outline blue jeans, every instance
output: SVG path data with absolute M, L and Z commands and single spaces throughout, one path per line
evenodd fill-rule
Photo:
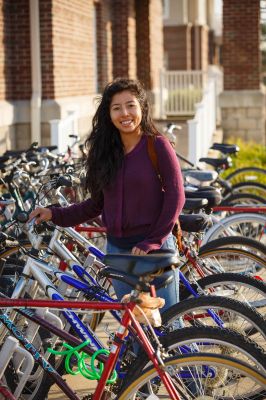
M 180 301 L 179 300 L 179 279 L 178 270 L 164 273 L 162 276 L 166 278 L 172 275 L 174 279 L 167 287 L 164 287 L 157 290 L 157 296 L 165 299 L 165 306 L 160 310 L 163 311 Z M 113 279 L 112 283 L 115 290 L 116 295 L 119 301 L 126 294 L 128 294 L 132 291 L 132 287 L 127 284 L 123 282 L 119 281 Z M 106 253 L 111 254 L 117 253 L 124 254 L 129 254 L 131 251 L 123 249 L 113 245 L 107 241 Z M 161 249 L 168 249 L 177 251 L 175 238 L 171 233 L 161 247 Z M 156 278 L 154 282 L 156 284 Z

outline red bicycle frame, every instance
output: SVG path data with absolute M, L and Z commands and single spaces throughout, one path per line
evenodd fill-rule
M 0 298 L 0 308 L 15 308 L 19 307 L 30 308 L 44 308 L 44 307 L 60 309 L 67 309 L 71 308 L 78 309 L 109 310 L 119 310 L 124 312 L 120 325 L 116 333 L 110 350 L 110 354 L 105 364 L 104 370 L 93 395 L 93 400 L 101 400 L 105 390 L 106 382 L 112 373 L 120 352 L 124 339 L 127 334 L 127 327 L 131 324 L 135 330 L 149 358 L 155 367 L 171 399 L 176 400 L 180 400 L 178 393 L 168 373 L 163 369 L 156 356 L 155 351 L 139 323 L 133 314 L 133 310 L 136 305 L 134 302 L 124 303 L 89 302 L 75 301 L 38 300 L 24 299 L 4 299 Z
M 16 399 L 13 395 L 5 386 L 2 382 L 1 380 L 0 383 L 0 394 L 2 394 L 6 399 L 11 400 L 16 400 Z
M 225 211 L 239 213 L 266 213 L 266 206 L 256 205 L 247 205 L 240 206 L 236 205 L 238 206 L 219 206 L 213 207 L 213 211 L 215 212 L 220 211 Z

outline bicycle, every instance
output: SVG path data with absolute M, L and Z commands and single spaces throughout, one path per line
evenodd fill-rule
M 185 393 L 191 394 L 191 389 L 188 382 L 195 384 L 203 396 L 206 386 L 206 380 L 209 375 L 214 379 L 219 367 L 227 377 L 230 369 L 239 373 L 252 384 L 252 394 L 257 392 L 262 393 L 266 390 L 266 376 L 261 372 L 255 370 L 246 364 L 228 357 L 216 356 L 205 354 L 193 354 L 173 357 L 164 361 L 164 365 L 169 366 L 168 371 L 174 380 L 170 380 L 169 374 L 160 368 L 162 364 L 160 357 L 160 347 L 155 351 L 133 314 L 137 299 L 133 297 L 129 303 L 116 303 L 112 304 L 89 302 L 38 300 L 28 300 L 0 299 L 0 307 L 47 307 L 52 308 L 105 309 L 123 310 L 124 314 L 121 323 L 121 327 L 114 336 L 114 347 L 109 356 L 95 393 L 90 398 L 100 400 L 104 392 L 106 381 L 109 377 L 116 361 L 128 328 L 133 327 L 137 333 L 136 339 L 140 338 L 143 342 L 143 347 L 154 367 L 145 369 L 140 377 L 136 378 L 121 389 L 118 399 L 130 399 L 149 382 L 153 383 L 148 385 L 149 395 L 154 394 L 159 398 L 162 386 L 157 380 L 162 380 L 171 399 L 187 398 Z M 36 356 L 36 349 L 26 341 L 20 331 L 15 330 L 14 325 L 6 315 L 0 319 L 17 337 L 28 349 L 39 363 L 45 365 L 47 372 L 70 399 L 78 399 L 49 363 L 45 363 L 41 355 Z M 120 261 L 125 264 L 137 267 L 140 261 L 146 263 L 146 274 L 155 272 L 161 268 L 165 269 L 177 259 L 168 255 L 164 257 L 165 264 L 158 264 L 158 256 L 149 256 L 149 262 L 138 256 L 120 256 Z M 223 387 L 223 393 L 233 388 Z M 212 387 L 212 391 L 222 390 Z M 236 391 L 239 385 L 234 382 Z M 143 277 L 138 273 L 141 282 Z M 223 374 L 218 370 L 219 376 Z M 179 368 L 177 373 L 174 368 Z M 197 381 L 203 380 L 204 384 Z M 117 266 L 117 255 L 115 262 Z M 200 367 L 196 367 L 199 362 Z
M 217 171 L 216 174 L 211 171 L 206 171 L 210 174 L 205 173 L 205 177 L 209 175 L 209 181 L 218 183 L 222 189 L 225 204 L 230 204 L 243 202 L 245 200 L 251 203 L 264 203 L 266 193 L 265 178 L 266 171 L 264 169 L 255 167 L 247 167 L 238 169 L 229 174 L 225 178 L 221 178 L 220 173 L 231 166 L 231 160 L 230 156 L 235 156 L 240 150 L 238 146 L 233 144 L 214 143 L 209 149 L 219 151 L 223 158 L 202 157 L 198 162 L 204 162 L 213 167 Z M 201 174 L 196 172 L 203 169 L 199 167 L 191 162 L 180 153 L 176 152 L 178 158 L 192 169 L 184 169 L 184 176 L 191 176 L 195 179 L 200 178 Z M 165 130 L 165 134 L 171 142 L 175 142 L 176 138 L 175 137 L 174 131 L 181 128 L 170 122 Z M 262 182 L 260 182 L 260 177 L 263 177 Z

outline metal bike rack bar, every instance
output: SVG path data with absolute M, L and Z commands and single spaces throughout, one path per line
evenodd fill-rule
M 8 336 L 5 341 L 0 352 L 0 379 L 1 379 L 11 359 L 16 354 L 24 358 L 24 363 L 25 367 L 24 371 L 16 371 L 19 378 L 19 382 L 16 389 L 14 393 L 14 397 L 19 398 L 20 395 L 30 375 L 34 365 L 34 360 L 32 356 L 28 351 L 23 348 L 19 346 L 19 341 L 15 338 L 11 336 Z

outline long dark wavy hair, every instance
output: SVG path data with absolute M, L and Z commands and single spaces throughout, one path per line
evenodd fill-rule
M 86 168 L 86 188 L 95 199 L 102 193 L 102 191 L 114 178 L 119 168 L 121 167 L 124 156 L 124 150 L 118 129 L 113 124 L 110 117 L 110 106 L 112 98 L 115 94 L 126 90 L 131 92 L 139 101 L 142 113 L 141 128 L 142 133 L 146 135 L 157 135 L 158 132 L 153 123 L 151 118 L 149 105 L 145 89 L 139 81 L 125 78 L 117 78 L 105 87 L 100 103 L 94 116 L 92 122 L 92 131 L 90 135 L 86 140 L 85 145 L 88 150 L 88 154 L 85 166 Z

